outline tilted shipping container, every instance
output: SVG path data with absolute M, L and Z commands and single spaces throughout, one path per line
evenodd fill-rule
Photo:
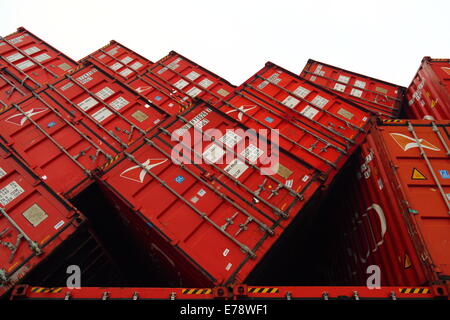
M 337 211 L 343 213 L 333 221 L 336 230 L 341 230 L 340 241 L 335 241 L 336 249 L 336 270 L 346 270 L 338 274 L 338 278 L 346 278 L 355 283 L 363 284 L 367 275 L 366 269 L 373 264 L 380 267 L 382 285 L 432 286 L 435 294 L 448 294 L 448 284 L 450 272 L 450 204 L 450 184 L 449 137 L 450 121 L 432 122 L 424 120 L 407 121 L 403 120 L 386 120 L 383 124 L 373 130 L 363 145 L 356 163 L 343 180 L 341 185 L 328 203 L 333 213 Z M 324 219 L 329 222 L 330 214 Z
M 415 119 L 422 119 L 425 117 L 430 116 L 437 120 L 443 120 L 450 119 L 450 59 L 433 59 L 429 57 L 424 57 L 421 63 L 421 65 L 414 78 L 407 90 L 406 97 L 408 104 L 406 108 L 406 114 L 408 118 Z
M 28 88 L 32 90 L 37 90 L 44 86 L 46 83 L 50 83 L 57 79 L 62 75 L 78 65 L 76 62 L 30 32 L 21 26 L 16 32 L 10 35 L 0 38 L 0 60 L 7 68 L 9 73 L 13 75 L 19 81 Z
M 364 138 L 370 126 L 370 118 L 371 114 L 352 102 L 342 99 L 338 96 L 272 63 L 268 62 L 265 67 L 235 90 L 235 95 L 220 105 L 220 110 L 249 128 L 271 130 L 275 129 L 279 131 L 280 146 L 320 171 L 326 183 L 330 182 Z
M 400 114 L 405 93 L 406 88 L 390 83 L 340 68 L 310 59 L 309 59 L 301 74 L 302 77 L 334 92 L 345 98 L 355 102 L 367 110 L 379 116 L 386 118 L 395 118 Z
M 167 265 L 167 269 L 180 274 L 183 284 L 206 286 L 227 284 L 236 281 L 243 282 L 297 215 L 299 211 L 316 193 L 321 184 L 317 170 L 286 152 L 277 150 L 275 145 L 271 144 L 223 114 L 205 104 L 201 103 L 177 117 L 168 124 L 159 128 L 159 132 L 144 139 L 141 144 L 132 146 L 125 152 L 125 156 L 111 166 L 100 179 L 104 191 L 119 210 L 122 217 L 140 238 L 140 243 Z

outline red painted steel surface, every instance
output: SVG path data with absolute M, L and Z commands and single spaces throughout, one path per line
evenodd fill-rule
M 75 209 L 52 191 L 31 171 L 4 147 L 0 144 L 0 276 L 0 296 L 6 292 L 46 258 L 71 235 L 75 233 L 80 225 L 84 220 Z
M 338 94 L 347 99 L 352 100 L 371 112 L 382 117 L 389 118 L 396 118 L 400 113 L 402 106 L 402 101 L 405 94 L 406 88 L 380 80 L 356 73 L 320 62 L 309 59 L 301 74 L 302 77 L 313 82 Z
M 449 240 L 450 234 L 449 196 L 450 186 L 449 135 L 450 123 L 446 121 L 434 123 L 429 121 L 418 120 L 410 122 L 405 120 L 390 120 L 372 131 L 363 145 L 358 161 L 358 167 L 344 180 L 346 187 L 345 196 L 337 191 L 332 207 L 343 213 L 339 223 L 344 225 L 345 244 L 340 247 L 348 251 L 340 257 L 348 257 L 336 264 L 348 268 L 349 278 L 354 278 L 359 283 L 365 283 L 366 268 L 371 265 L 377 265 L 381 267 L 382 285 L 404 285 L 408 286 L 427 285 L 442 285 L 450 274 Z
M 356 105 L 333 94 L 269 62 L 265 67 L 239 87 L 232 98 L 222 104 L 220 110 L 248 127 L 258 129 L 278 129 L 280 133 L 280 146 L 311 165 L 321 171 L 328 184 L 332 179 L 365 136 L 370 125 L 370 114 Z
M 420 67 L 408 89 L 406 94 L 406 98 L 408 103 L 406 107 L 406 114 L 408 118 L 415 119 L 422 119 L 426 116 L 431 116 L 436 120 L 443 120 L 450 119 L 450 59 L 433 59 L 429 57 L 424 57 Z
M 16 78 L 31 89 L 36 90 L 40 88 L 47 83 L 51 83 L 68 71 L 77 66 L 76 62 L 36 36 L 24 28 L 21 27 L 14 33 L 3 38 L 0 42 L 0 60 Z
M 7 68 L 0 62 L 0 112 L 10 107 L 12 103 L 16 103 L 26 99 L 31 95 L 31 91 L 25 87 L 18 81 L 6 70 Z
M 109 44 L 94 52 L 81 60 L 79 62 L 90 61 L 97 67 L 108 73 L 121 81 L 127 82 L 131 79 L 145 72 L 145 70 L 153 64 L 151 61 L 114 40 L 112 40 Z
M 200 104 L 160 129 L 159 133 L 126 150 L 124 158 L 114 164 L 101 179 L 104 189 L 127 222 L 141 237 L 140 243 L 167 262 L 168 269 L 181 273 L 184 284 L 203 286 L 243 281 L 255 267 L 302 208 L 315 193 L 321 184 L 318 171 L 285 153 L 267 149 L 263 141 L 255 142 L 253 134 L 248 139 L 239 124 L 204 104 Z M 172 151 L 175 157 L 182 148 L 184 157 L 193 156 L 183 167 L 171 161 Z M 219 129 L 220 133 L 214 135 L 216 140 L 211 143 L 209 129 Z M 203 140 L 198 135 L 201 131 L 206 132 Z M 270 151 L 275 159 L 267 157 Z M 206 161 L 195 163 L 203 157 Z M 187 133 L 194 139 L 187 139 Z M 231 133 L 225 130 L 238 130 Z
M 184 100 L 189 100 L 196 97 L 200 98 L 213 106 L 224 99 L 228 99 L 233 93 L 235 86 L 227 81 L 204 68 L 192 61 L 173 51 L 168 54 L 168 55 L 152 65 L 144 75 L 139 78 L 148 82 L 150 86 L 159 87 L 168 91 Z

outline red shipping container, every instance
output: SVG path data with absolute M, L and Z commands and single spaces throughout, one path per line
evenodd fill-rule
M 450 59 L 433 59 L 429 57 L 424 57 L 420 67 L 413 80 L 407 90 L 406 97 L 408 104 L 406 108 L 406 114 L 408 118 L 415 119 L 422 119 L 430 116 L 436 120 L 443 120 L 450 119 Z
M 345 98 L 355 102 L 367 110 L 379 116 L 386 118 L 395 118 L 400 114 L 405 93 L 406 88 L 390 83 L 340 68 L 309 59 L 301 74 L 302 77 L 334 92 Z
M 126 83 L 131 79 L 143 73 L 153 64 L 151 61 L 137 53 L 114 40 L 112 40 L 109 44 L 94 52 L 79 61 L 81 63 L 88 61 L 92 62 L 96 67 L 101 69 L 121 81 Z
M 450 125 L 449 121 L 433 122 L 422 120 L 409 121 L 403 120 L 385 120 L 383 124 L 373 130 L 363 145 L 357 163 L 343 181 L 346 187 L 341 189 L 344 193 L 337 191 L 330 203 L 330 207 L 342 213 L 335 229 L 344 230 L 344 245 L 337 243 L 337 256 L 348 257 L 343 261 L 335 264 L 337 269 L 348 269 L 348 278 L 364 285 L 367 275 L 366 270 L 369 265 L 376 265 L 380 267 L 382 285 L 420 286 L 425 285 L 433 286 L 434 294 L 440 295 L 449 293 L 446 283 L 450 278 L 450 240 L 450 173 L 449 149 L 450 143 L 448 132 Z
M 178 100 L 184 101 L 188 101 L 193 98 L 199 98 L 207 102 L 213 106 L 224 99 L 228 99 L 233 93 L 235 86 L 222 78 L 183 56 L 173 51 L 171 51 L 168 55 L 152 65 L 143 75 L 137 78 L 146 83 L 146 87 L 140 83 L 132 88 L 141 88 L 139 91 L 145 95 L 145 91 L 157 87 L 164 90 L 168 93 L 178 97 Z
M 11 148 L 56 191 L 69 198 L 74 197 L 92 182 L 92 172 L 107 165 L 117 158 L 118 153 L 149 132 L 168 116 L 139 95 L 91 65 L 87 65 L 67 75 L 33 97 L 0 114 L 0 135 Z
M 19 160 L 0 144 L 0 276 L 0 297 L 30 273 L 34 268 L 45 260 L 70 237 L 79 231 L 85 220 L 75 209 L 56 194 Z
M 243 84 L 237 88 L 234 96 L 220 106 L 221 111 L 250 128 L 258 129 L 279 130 L 280 140 L 280 146 L 322 172 L 324 181 L 330 182 L 335 175 L 346 162 L 357 146 L 364 138 L 370 125 L 370 113 L 364 110 L 357 105 L 342 98 L 280 67 L 268 62 L 265 67 Z
M 31 91 L 24 86 L 13 76 L 7 71 L 7 67 L 3 65 L 0 60 L 0 112 L 4 111 L 12 105 L 12 103 L 16 103 L 26 99 L 31 96 Z
M 159 129 L 159 133 L 153 135 L 125 151 L 125 156 L 108 169 L 101 179 L 104 191 L 113 202 L 128 225 L 138 236 L 142 245 L 166 265 L 166 270 L 180 275 L 184 285 L 209 286 L 244 281 L 296 216 L 301 208 L 311 199 L 321 185 L 318 171 L 283 151 L 279 152 L 270 143 L 270 151 L 265 139 L 258 139 L 254 132 L 247 133 L 244 128 L 221 113 L 201 103 Z
M 0 57 L 2 62 L 7 68 L 9 72 L 17 78 L 24 85 L 33 90 L 41 89 L 46 83 L 50 83 L 79 64 L 21 26 L 16 32 L 0 39 Z

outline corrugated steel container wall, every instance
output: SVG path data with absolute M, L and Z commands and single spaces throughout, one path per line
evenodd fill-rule
M 18 283 L 38 265 L 48 258 L 56 248 L 66 241 L 72 235 L 77 232 L 84 219 L 76 210 L 57 195 L 11 153 L 4 146 L 0 145 L 0 250 L 0 296 L 4 294 L 13 286 Z
M 436 120 L 443 120 L 450 119 L 450 59 L 433 59 L 429 57 L 424 57 L 420 67 L 408 89 L 406 95 L 407 102 L 406 113 L 407 117 L 413 119 L 422 119 L 427 116 L 431 116 Z
M 13 76 L 7 71 L 7 67 L 3 65 L 0 60 L 0 112 L 7 109 L 14 103 L 22 101 L 31 96 L 31 91 L 24 86 Z
M 159 133 L 145 139 L 141 145 L 134 145 L 126 151 L 124 158 L 114 164 L 101 179 L 104 189 L 129 225 L 140 235 L 142 245 L 166 262 L 168 270 L 180 273 L 183 281 L 182 285 L 208 286 L 243 281 L 261 260 L 302 208 L 321 185 L 318 171 L 283 151 L 267 150 L 263 139 L 255 142 L 254 132 L 247 138 L 243 127 L 221 113 L 201 103 L 161 128 Z M 181 147 L 184 157 L 193 156 L 186 164 L 178 165 L 172 161 L 172 156 L 178 156 Z M 213 143 L 208 129 L 220 130 L 221 134 L 215 133 Z M 195 139 L 187 139 L 188 134 Z M 274 158 L 268 157 L 270 151 Z
M 370 126 L 370 113 L 356 105 L 280 67 L 268 62 L 265 67 L 236 89 L 234 96 L 220 106 L 220 110 L 249 128 L 270 130 L 275 129 L 279 130 L 280 146 L 294 155 L 320 170 L 327 184 L 331 182 L 333 178 L 345 163 L 356 147 L 364 138 Z
M 449 136 L 450 123 L 446 121 L 436 123 L 428 121 L 385 120 L 384 124 L 373 130 L 364 144 L 358 161 L 359 165 L 344 181 L 346 188 L 344 194 L 337 192 L 330 206 L 343 213 L 336 228 L 342 230 L 345 235 L 342 249 L 346 249 L 347 260 L 336 264 L 337 268 L 348 268 L 348 278 L 352 278 L 362 285 L 367 277 L 366 268 L 371 265 L 377 265 L 381 267 L 382 285 L 401 285 L 405 286 L 436 285 L 436 290 L 445 290 L 445 281 L 449 280 L 450 271 L 449 248 L 450 227 L 449 202 L 450 187 Z
M 4 37 L 0 41 L 0 57 L 2 62 L 7 68 L 10 73 L 25 86 L 32 90 L 38 90 L 47 83 L 50 83 L 79 64 L 21 26 L 15 33 Z
M 139 77 L 141 81 L 145 81 L 150 88 L 144 88 L 141 90 L 148 90 L 152 87 L 158 87 L 176 96 L 183 101 L 189 100 L 193 98 L 199 98 L 207 102 L 213 106 L 222 100 L 232 96 L 235 86 L 224 79 L 204 68 L 183 56 L 173 51 L 171 51 L 168 55 L 152 65 L 143 76 Z
M 345 98 L 354 101 L 369 111 L 384 118 L 395 118 L 400 114 L 405 93 L 406 88 L 380 80 L 356 73 L 320 62 L 309 59 L 301 74 L 302 77 L 335 92 Z
M 96 67 L 101 69 L 121 81 L 128 83 L 130 79 L 134 78 L 138 75 L 140 75 L 153 64 L 151 61 L 137 53 L 114 40 L 112 40 L 109 44 L 94 52 L 79 61 L 81 63 L 88 61 L 92 62 Z

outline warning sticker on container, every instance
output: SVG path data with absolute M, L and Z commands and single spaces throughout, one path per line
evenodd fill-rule
M 104 107 L 92 115 L 93 118 L 99 122 L 99 123 L 103 121 L 107 118 L 111 116 L 113 114 L 111 111 Z
M 10 62 L 14 62 L 24 57 L 23 55 L 19 53 L 16 53 L 7 57 L 5 58 Z
M 110 66 L 110 70 L 111 69 L 114 71 L 116 71 L 122 67 L 123 67 L 123 64 L 122 64 L 118 62 L 114 63 L 114 64 Z
M 38 205 L 37 204 L 33 204 L 32 206 L 23 212 L 23 215 L 28 222 L 34 227 L 36 227 L 48 217 L 47 213 Z
M 23 50 L 27 55 L 31 55 L 38 52 L 39 51 L 41 50 L 37 47 L 35 46 L 33 46 L 28 48 L 24 50 Z
M 336 83 L 334 87 L 334 90 L 341 91 L 339 92 L 344 92 L 346 87 L 345 85 L 338 83 Z
M 339 75 L 338 80 L 340 82 L 342 82 L 348 84 L 348 83 L 350 79 L 350 77 L 342 75 Z
M 144 121 L 148 119 L 148 116 L 146 114 L 139 110 L 138 110 L 132 114 L 132 117 L 136 119 L 138 121 L 142 123 Z
M 51 56 L 46 53 L 42 53 L 44 54 L 41 54 L 33 58 L 37 61 L 40 62 L 41 62 L 45 61 L 51 58 Z
M 305 98 L 311 91 L 301 86 L 298 86 L 296 90 L 294 91 L 294 95 L 295 94 L 300 97 L 303 98 Z
M 139 62 L 137 62 L 133 63 L 130 67 L 134 70 L 137 70 L 143 66 L 143 64 Z
M 241 137 L 232 131 L 227 131 L 225 135 L 224 135 L 218 140 L 220 141 L 224 144 L 230 148 L 233 148 L 236 144 L 242 140 L 242 137 Z
M 343 108 L 342 108 L 338 110 L 337 114 L 338 114 L 347 119 L 350 120 L 353 118 L 354 114 Z
M 0 178 L 4 177 L 7 173 L 6 174 L 6 170 L 5 172 L 0 166 Z
M 97 98 L 98 97 L 102 100 L 104 100 L 114 94 L 114 91 L 109 88 L 110 87 L 106 87 L 96 93 Z
M 210 80 L 206 78 L 204 79 L 203 80 L 199 82 L 199 85 L 206 89 L 207 88 L 214 83 L 213 82 L 213 81 Z
M 21 70 L 27 69 L 28 68 L 35 65 L 34 64 L 32 61 L 28 60 L 25 61 L 16 65 L 16 67 L 20 69 Z
M 200 94 L 203 91 L 198 88 L 194 87 L 193 87 L 187 91 L 186 94 L 187 94 L 191 97 L 193 98 Z
M 200 77 L 200 74 L 194 71 L 192 71 L 187 75 L 186 76 L 187 78 L 193 81 Z
M 179 80 L 175 83 L 174 84 L 175 87 L 181 90 L 189 84 L 188 82 L 182 79 Z
M 354 86 L 359 88 L 364 89 L 366 85 L 366 82 L 360 80 L 356 80 L 354 84 Z
M 5 206 L 15 199 L 21 194 L 25 191 L 24 190 L 16 181 L 13 181 L 1 189 L 0 190 L 0 203 L 3 207 Z
M 131 57 L 127 56 L 125 58 L 121 59 L 121 62 L 126 65 L 133 60 Z
M 126 99 L 122 97 L 118 97 L 118 98 L 111 102 L 110 105 L 112 107 L 116 110 L 120 110 L 121 109 L 129 103 Z
M 127 77 L 129 75 L 133 72 L 131 69 L 127 68 L 120 72 L 120 75 L 124 76 L 122 77 Z
M 299 100 L 289 95 L 289 96 L 286 97 L 282 102 L 284 105 L 292 109 L 300 102 Z
M 238 159 L 233 159 L 224 169 L 225 171 L 232 176 L 237 179 L 238 178 L 248 169 L 248 167 L 245 163 Z
M 222 148 L 217 145 L 213 143 L 203 152 L 203 158 L 207 160 L 212 163 L 214 163 L 221 159 L 225 152 Z
M 259 157 L 265 152 L 255 146 L 256 145 L 250 144 L 246 149 L 241 152 L 241 155 L 251 162 L 256 162 Z
M 218 90 L 217 93 L 224 97 L 228 95 L 230 93 L 226 90 L 221 88 L 221 89 Z
M 79 103 L 78 106 L 85 111 L 89 110 L 90 109 L 99 103 L 93 98 L 92 97 L 88 97 L 88 98 Z
M 350 94 L 357 97 L 361 97 L 363 92 L 363 91 L 358 89 L 352 88 L 351 92 Z
M 329 101 L 329 100 L 319 95 L 318 95 L 310 102 L 316 107 L 323 108 Z
M 308 105 L 308 106 L 305 107 L 300 113 L 307 117 L 307 118 L 312 119 L 317 115 L 319 111 L 316 109 Z

